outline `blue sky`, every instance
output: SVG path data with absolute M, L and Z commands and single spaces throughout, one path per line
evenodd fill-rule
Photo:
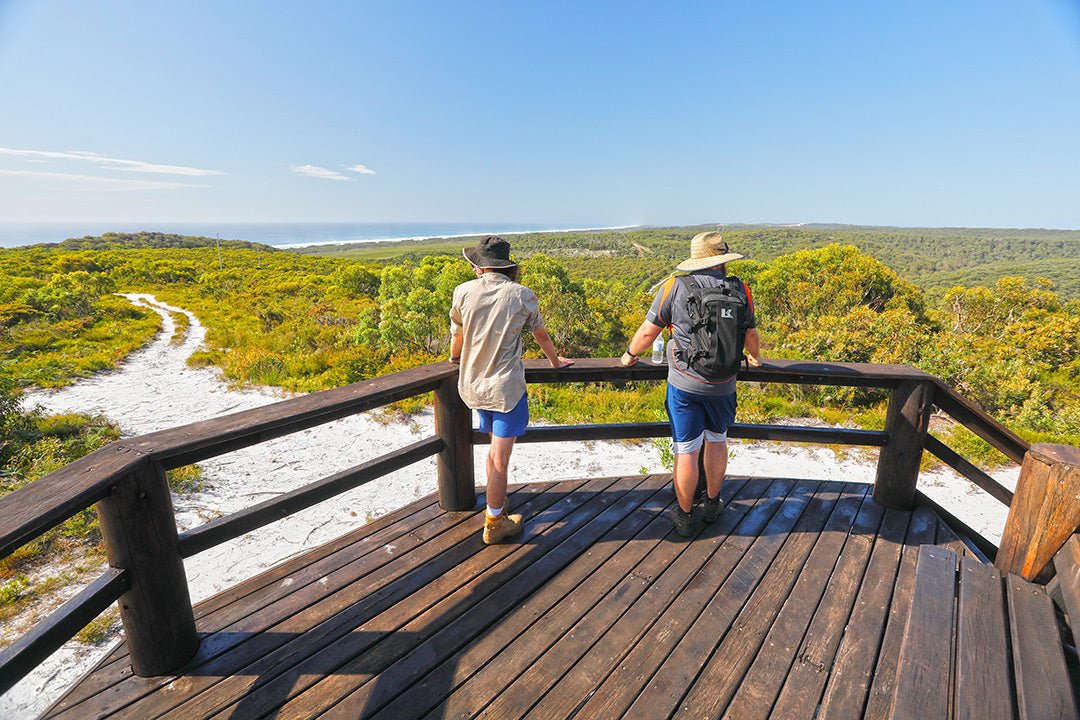
M 491 221 L 567 226 L 720 222 L 836 222 L 907 225 L 1080 227 L 1080 9 L 1076 0 L 916 2 L 383 2 L 75 2 L 0 0 L 0 219 L 9 221 L 242 222 L 265 221 Z

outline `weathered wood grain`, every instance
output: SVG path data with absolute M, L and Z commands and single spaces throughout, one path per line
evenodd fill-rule
M 996 717 L 1009 687 L 991 678 L 1013 640 L 1006 621 L 985 610 L 988 589 L 961 576 L 954 634 L 908 620 L 917 591 L 915 546 L 923 541 L 956 545 L 958 539 L 930 509 L 887 510 L 867 497 L 854 513 L 866 486 L 794 481 L 727 480 L 722 517 L 687 540 L 675 536 L 660 511 L 673 501 L 666 476 L 533 485 L 515 489 L 512 504 L 531 518 L 523 543 L 486 547 L 478 541 L 479 515 L 444 513 L 432 498 L 360 539 L 340 542 L 229 592 L 230 600 L 209 602 L 202 650 L 179 677 L 116 678 L 55 713 L 62 717 L 420 717 L 547 718 L 633 716 L 823 718 L 882 717 L 893 713 L 932 717 L 942 692 L 908 691 L 912 652 L 923 659 L 933 653 L 907 636 L 918 627 L 946 649 L 938 678 L 948 707 L 951 679 L 955 677 L 954 709 L 966 717 Z M 1052 653 L 1062 648 L 1043 623 L 1033 636 Z M 1045 671 L 1038 661 L 1022 668 L 1029 689 Z M 951 591 L 926 596 L 951 605 Z M 962 568 L 994 572 L 966 558 Z M 1040 599 L 1056 632 L 1046 593 Z M 116 654 L 102 667 L 113 668 L 124 661 Z M 1047 652 L 1029 643 L 1023 653 Z
M 1078 717 L 1077 707 L 1058 634 L 1052 603 L 1042 588 L 1015 575 L 1008 575 L 1006 585 L 1019 720 L 1073 720 Z
M 1012 573 L 1031 581 L 1042 576 L 1056 553 L 1080 526 L 1080 448 L 1062 445 L 1040 443 L 1032 446 L 1023 461 L 1014 499 L 1007 518 L 995 564 L 1004 573 Z
M 975 403 L 965 398 L 939 379 L 934 378 L 935 389 L 934 394 L 934 404 L 1017 463 L 1022 462 L 1024 455 L 1029 447 L 1029 443 L 992 418 Z
M 440 503 L 445 510 L 464 511 L 473 509 L 476 503 L 473 444 L 472 435 L 472 411 L 465 405 L 458 392 L 456 376 L 443 379 L 434 394 L 434 415 L 435 435 L 443 440 L 443 444 L 436 461 Z
M 909 509 L 914 506 L 915 490 L 932 408 L 933 386 L 929 381 L 905 380 L 892 389 L 884 426 L 889 440 L 879 453 L 873 495 L 875 501 L 887 507 Z
M 845 628 L 848 622 L 885 508 L 871 499 L 865 503 L 850 532 L 825 593 L 816 609 L 806 634 L 796 653 L 796 658 L 785 679 L 770 716 L 774 718 L 794 717 L 818 704 Z
M 932 435 L 928 434 L 925 439 L 925 449 L 933 454 L 976 485 L 1007 506 L 1011 504 L 1014 494 L 987 474 L 961 456 L 954 450 Z
M 1006 615 L 1000 573 L 993 567 L 965 557 L 960 562 L 956 664 L 956 700 L 954 717 L 958 720 L 984 720 L 988 718 L 1000 718 L 1004 720 L 1015 718 Z
M 890 717 L 901 645 L 909 614 L 919 546 L 933 542 L 936 536 L 937 520 L 931 510 L 921 507 L 911 513 L 900 566 L 897 576 L 884 634 L 880 646 L 864 714 L 865 720 L 877 720 Z
M 1054 561 L 1058 583 L 1064 607 L 1075 638 L 1080 635 L 1080 537 L 1074 534 L 1056 554 Z
M 119 600 L 120 612 L 134 674 L 145 677 L 165 674 L 178 669 L 194 655 L 199 645 L 185 571 L 179 551 L 174 512 L 164 469 L 156 463 L 140 467 L 116 483 L 108 497 L 98 503 L 98 513 L 109 565 L 126 571 L 129 587 Z
M 24 635 L 0 652 L 0 694 L 6 692 L 19 680 L 25 676 L 113 603 L 129 588 L 126 571 L 110 568 L 102 575 L 93 581 L 84 589 L 34 626 L 32 630 Z
M 908 620 L 902 643 L 891 715 L 894 720 L 944 720 L 950 716 L 950 679 L 952 675 L 952 651 L 955 634 L 955 605 L 953 593 L 955 587 L 957 558 L 951 551 L 925 544 L 919 550 Z
M 862 716 L 891 604 L 910 514 L 904 511 L 887 509 L 878 535 L 875 540 L 868 566 L 862 580 L 856 602 L 833 663 L 833 669 L 827 681 L 820 708 L 820 719 L 844 720 Z

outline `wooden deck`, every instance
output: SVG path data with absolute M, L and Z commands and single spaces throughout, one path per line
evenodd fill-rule
M 514 488 L 509 503 L 529 519 L 525 537 L 518 543 L 488 547 L 481 544 L 479 513 L 446 513 L 430 496 L 199 604 L 195 609 L 202 643 L 198 654 L 179 677 L 133 677 L 122 644 L 54 706 L 46 717 L 202 718 L 321 717 L 659 718 L 663 717 L 802 718 L 889 717 L 916 576 L 917 547 L 933 543 L 970 558 L 966 545 L 929 509 L 887 510 L 870 499 L 868 484 L 731 477 L 724 485 L 725 508 L 719 520 L 686 541 L 674 535 L 662 512 L 673 503 L 669 475 L 539 483 Z

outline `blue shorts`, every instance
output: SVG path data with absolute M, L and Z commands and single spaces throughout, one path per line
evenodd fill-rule
M 524 394 L 516 406 L 508 412 L 502 412 L 487 410 L 477 410 L 480 419 L 479 428 L 481 432 L 491 433 L 496 437 L 506 438 L 513 437 L 519 437 L 525 434 L 529 419 L 529 414 L 527 398 L 527 394 Z
M 725 395 L 704 395 L 686 392 L 668 384 L 665 405 L 671 424 L 674 452 L 678 454 L 689 454 L 699 449 L 703 441 L 714 442 L 726 441 L 728 428 L 734 422 L 737 404 L 736 393 Z

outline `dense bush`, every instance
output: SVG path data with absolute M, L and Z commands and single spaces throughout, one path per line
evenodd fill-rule
M 115 236 L 101 243 L 81 241 L 76 249 L 38 247 L 0 252 L 0 346 L 20 384 L 54 385 L 116 363 L 157 329 L 157 318 L 110 294 L 114 291 L 145 291 L 195 312 L 208 328 L 207 347 L 192 360 L 217 365 L 232 382 L 276 385 L 300 392 L 330 387 L 441 359 L 447 353 L 449 304 L 453 288 L 473 275 L 458 253 L 406 253 L 407 259 L 381 264 L 233 246 L 221 248 L 192 241 L 193 247 L 123 247 Z M 1050 234 L 1016 237 L 1008 245 L 950 230 L 964 243 L 938 232 L 880 231 L 877 236 L 855 228 L 764 230 L 749 227 L 732 230 L 732 246 L 758 248 L 759 256 L 730 267 L 752 287 L 767 357 L 914 364 L 945 379 L 998 417 L 1035 438 L 1079 436 L 1080 314 L 1077 301 L 1065 301 L 1048 280 L 1004 277 L 989 287 L 956 287 L 929 296 L 880 261 L 853 247 L 826 242 L 840 236 L 878 243 L 891 236 L 904 253 L 940 254 L 943 243 L 959 256 L 996 262 L 1026 249 L 1038 256 L 1075 240 Z M 619 355 L 650 303 L 649 287 L 669 273 L 696 227 L 564 236 L 527 236 L 514 243 L 522 262 L 521 281 L 536 292 L 549 329 L 561 351 L 572 356 Z M 801 387 L 744 393 L 743 412 L 765 418 L 780 412 L 836 418 L 838 410 L 861 422 L 876 423 L 884 396 L 881 392 Z M 635 385 L 620 391 L 627 401 L 607 401 L 586 388 L 544 391 L 537 411 L 554 420 L 589 416 L 598 421 L 650 419 L 659 405 L 655 387 Z M 530 339 L 528 353 L 540 355 Z

